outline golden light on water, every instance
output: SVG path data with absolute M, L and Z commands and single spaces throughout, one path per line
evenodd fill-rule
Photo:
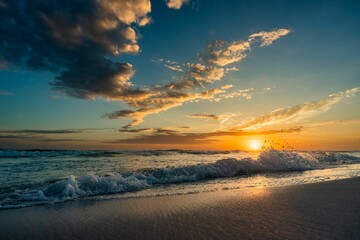
M 250 140 L 249 143 L 249 148 L 254 151 L 257 151 L 261 149 L 261 142 L 258 140 Z

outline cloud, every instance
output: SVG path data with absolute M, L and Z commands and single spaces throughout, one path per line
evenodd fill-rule
M 238 62 L 245 58 L 247 55 L 247 53 L 250 49 L 250 42 L 246 41 L 239 41 L 231 43 L 230 43 L 223 41 L 215 41 L 215 42 L 208 45 L 204 57 L 209 64 L 211 64 L 219 66 L 224 66 L 228 65 L 232 63 Z
M 81 141 L 90 141 L 85 139 L 71 138 L 66 138 L 52 137 L 59 135 L 76 134 L 89 133 L 97 131 L 106 130 L 114 130 L 107 128 L 86 128 L 82 129 L 62 129 L 44 130 L 34 129 L 12 130 L 0 130 L 0 139 L 5 139 L 22 140 L 36 142 L 60 142 Z
M 345 126 L 350 125 L 356 125 L 360 124 L 360 120 L 336 120 L 332 121 L 327 121 L 319 122 L 307 123 L 302 126 L 305 126 L 307 128 L 320 127 L 324 127 L 334 125 L 341 125 Z
M 151 23 L 151 4 L 149 0 L 128 0 L 124 1 L 108 0 L 75 0 L 71 1 L 41 0 L 26 1 L 16 0 L 3 0 L 0 9 L 0 55 L 6 66 L 26 67 L 31 70 L 38 71 L 44 70 L 54 72 L 57 76 L 50 84 L 52 88 L 72 97 L 84 99 L 90 99 L 101 98 L 114 101 L 121 101 L 135 109 L 118 111 L 104 115 L 110 119 L 128 117 L 134 120 L 129 126 L 141 123 L 146 115 L 162 112 L 185 103 L 202 99 L 213 100 L 215 95 L 223 93 L 226 89 L 212 89 L 199 92 L 196 88 L 205 86 L 216 81 L 220 81 L 231 68 L 222 68 L 228 64 L 240 61 L 250 49 L 250 45 L 260 39 L 268 44 L 285 34 L 278 29 L 275 35 L 271 32 L 261 32 L 256 35 L 252 34 L 248 40 L 229 43 L 219 41 L 209 45 L 203 58 L 197 62 L 187 64 L 183 70 L 176 62 L 162 60 L 170 69 L 184 72 L 178 79 L 163 86 L 152 86 L 144 88 L 136 87 L 131 80 L 136 71 L 131 64 L 119 61 L 119 57 L 123 54 L 137 54 L 140 50 L 138 28 Z M 171 0 L 166 2 L 169 7 L 177 9 L 189 1 L 177 1 Z
M 226 72 L 224 68 L 221 68 L 213 66 L 206 66 L 202 64 L 198 63 L 189 63 L 185 64 L 186 69 L 187 68 L 185 73 L 180 77 L 180 81 L 174 81 L 164 86 L 165 89 L 177 90 L 181 90 L 181 91 L 198 87 L 204 88 L 206 84 L 207 85 L 212 83 L 215 81 L 220 81 L 224 77 Z
M 240 96 L 250 100 L 252 96 L 251 92 L 253 89 L 235 91 L 228 94 L 223 94 L 214 98 L 215 95 L 225 92 L 231 85 L 225 86 L 221 89 L 208 90 L 201 93 L 194 93 L 193 90 L 199 87 L 203 88 L 210 84 L 223 78 L 227 72 L 236 70 L 236 68 L 224 68 L 225 65 L 238 61 L 246 56 L 245 52 L 250 50 L 250 44 L 255 43 L 252 37 L 252 40 L 229 43 L 217 41 L 207 47 L 204 54 L 200 54 L 199 62 L 185 64 L 185 69 L 181 69 L 184 73 L 175 81 L 169 83 L 164 86 L 154 86 L 142 91 L 142 98 L 125 99 L 122 95 L 121 100 L 126 102 L 129 106 L 139 108 L 135 110 L 121 110 L 106 114 L 103 116 L 111 119 L 130 118 L 134 120 L 125 127 L 133 126 L 142 122 L 145 116 L 152 114 L 156 114 L 181 105 L 186 102 L 202 99 L 207 99 L 211 101 L 219 101 L 224 98 L 232 98 Z M 178 63 L 170 60 L 159 59 L 152 62 L 163 63 L 168 67 L 175 67 Z M 212 93 L 209 95 L 205 92 Z
M 230 64 L 240 61 L 246 57 L 251 48 L 251 45 L 256 43 L 256 38 L 253 33 L 246 41 L 224 42 L 226 41 L 216 41 L 208 45 L 203 53 L 199 54 L 199 63 L 188 63 L 184 65 L 188 68 L 184 75 L 180 79 L 180 81 L 171 82 L 165 86 L 167 88 L 180 90 L 192 88 L 199 86 L 203 87 L 206 84 L 212 83 L 215 81 L 219 81 L 230 71 L 238 71 L 236 67 L 224 67 Z M 284 35 L 287 29 L 280 29 L 272 32 L 261 32 L 257 34 L 265 35 L 267 34 L 272 36 L 275 33 L 279 32 L 277 39 Z M 277 40 L 273 36 L 272 41 Z
M 29 136 L 13 135 L 0 135 L 0 139 L 33 139 L 34 137 L 29 135 Z
M 227 73 L 233 71 L 239 71 L 239 69 L 235 67 L 230 67 L 232 68 L 225 68 L 225 73 Z
M 229 84 L 231 85 L 225 85 L 220 88 L 223 89 L 225 89 L 223 90 L 229 89 L 233 87 L 233 85 Z
M 233 122 L 233 118 L 238 116 L 242 114 L 238 113 L 226 113 L 218 115 L 213 114 L 209 114 L 204 113 L 200 114 L 193 114 L 188 116 L 188 117 L 195 118 L 206 119 L 219 120 L 221 124 L 232 124 Z
M 83 133 L 95 131 L 101 129 L 94 129 L 90 128 L 88 129 L 70 129 L 52 130 L 35 130 L 31 129 L 19 130 L 0 130 L 0 134 L 68 134 Z
M 143 133 L 160 134 L 171 134 L 180 133 L 180 131 L 173 129 L 176 128 L 184 129 L 188 129 L 191 127 L 185 126 L 178 126 L 180 127 L 175 127 L 157 128 L 143 128 L 133 129 L 125 128 L 119 129 L 119 132 L 130 133 Z
M 277 39 L 290 33 L 290 30 L 286 29 L 279 29 L 274 31 L 268 32 L 263 31 L 258 33 L 252 34 L 249 36 L 248 40 L 244 41 L 224 42 L 226 41 L 216 41 L 212 43 L 207 46 L 206 51 L 203 55 L 204 60 L 211 64 L 224 67 L 225 66 L 233 63 L 238 62 L 247 57 L 247 53 L 251 50 L 251 46 L 255 44 L 259 37 L 261 42 L 260 47 L 267 46 L 271 45 Z M 236 70 L 234 69 L 227 69 L 230 70 Z
M 295 106 L 291 107 L 283 108 L 278 109 L 271 112 L 244 122 L 239 125 L 238 128 L 243 129 L 255 129 L 270 125 L 279 124 L 290 122 L 295 122 L 308 117 L 312 116 L 316 114 L 325 112 L 331 108 L 335 104 L 345 98 L 350 97 L 359 92 L 360 88 L 354 88 L 346 91 L 331 94 L 325 98 L 315 101 L 309 102 Z
M 191 114 L 193 115 L 189 115 L 188 117 L 195 118 L 202 118 L 206 119 L 219 120 L 219 116 L 218 115 L 210 114 Z
M 188 75 L 194 79 L 199 82 L 212 83 L 215 81 L 219 81 L 224 75 L 224 70 L 225 69 L 212 66 L 205 66 L 199 63 L 191 64 L 192 63 L 188 63 L 185 65 L 189 68 Z
M 175 71 L 183 72 L 183 70 L 181 66 L 175 61 L 171 60 L 167 60 L 160 58 L 161 59 L 153 60 L 152 58 L 151 62 L 157 63 L 161 63 L 162 64 L 169 69 Z
M 172 60 L 168 60 L 161 58 L 157 59 L 151 59 L 151 62 L 158 63 L 163 63 L 173 65 L 177 64 L 177 62 Z
M 36 139 L 32 139 L 32 141 L 39 142 L 46 142 L 44 143 L 53 142 L 72 142 L 77 141 L 75 142 L 79 141 L 81 142 L 85 141 L 89 141 L 90 140 L 83 139 L 67 138 L 34 138 Z
M 242 97 L 248 100 L 250 100 L 252 97 L 252 91 L 256 90 L 253 88 L 249 88 L 247 89 L 242 89 L 225 94 L 221 94 L 219 97 L 219 99 L 229 99 L 238 97 Z
M 225 113 L 220 115 L 219 114 L 219 119 L 221 124 L 233 125 L 234 120 L 232 120 L 236 117 L 237 117 L 241 115 L 241 113 Z
M 151 17 L 147 16 L 145 17 L 143 17 L 137 20 L 138 25 L 140 26 L 144 26 L 149 25 L 152 21 Z
M 181 8 L 183 4 L 188 4 L 190 0 L 166 0 L 166 4 L 168 8 L 176 9 L 180 9 Z
M 65 138 L 49 138 L 41 136 L 22 135 L 0 135 L 0 139 L 6 139 L 23 140 L 35 142 L 43 142 L 47 143 L 52 142 L 60 142 L 85 141 L 90 141 L 88 140 L 83 139 Z
M 56 89 L 73 97 L 82 98 L 93 98 L 97 97 L 112 98 L 118 94 L 121 98 L 121 91 L 131 88 L 130 78 L 134 75 L 134 70 L 130 64 L 116 62 L 107 56 L 117 56 L 124 53 L 131 54 L 139 52 L 138 37 L 134 28 L 135 24 L 142 26 L 149 23 L 149 14 L 151 10 L 150 0 L 131 0 L 125 1 L 103 0 L 92 0 L 86 1 L 78 0 L 61 2 L 53 0 L 44 1 L 38 0 L 31 1 L 5 0 L 3 5 L 0 9 L 0 30 L 2 34 L 0 41 L 0 54 L 6 63 L 12 66 L 25 66 L 32 70 L 44 70 L 51 71 L 57 74 L 56 80 L 51 85 Z
M 278 30 L 267 32 L 264 31 L 250 35 L 249 40 L 250 42 L 255 41 L 256 41 L 257 38 L 260 38 L 261 42 L 260 47 L 268 46 L 272 44 L 273 42 L 281 37 L 286 35 L 290 33 L 290 30 L 288 29 L 278 29 Z
M 123 128 L 118 130 L 120 131 L 118 132 L 131 133 L 139 133 L 150 132 L 153 130 L 150 128 L 143 128 L 135 129 Z
M 179 91 L 173 91 L 171 90 L 163 92 L 159 92 L 158 94 L 148 98 L 141 101 L 135 100 L 131 102 L 127 102 L 134 107 L 141 107 L 135 110 L 123 110 L 117 111 L 110 113 L 104 114 L 104 117 L 111 119 L 131 118 L 134 120 L 125 127 L 128 127 L 136 125 L 142 122 L 144 117 L 150 114 L 154 114 L 162 112 L 174 107 L 180 106 L 185 102 L 198 100 L 205 99 L 213 99 L 215 95 L 223 92 L 223 90 L 217 89 L 212 89 L 197 93 L 187 93 Z
M 170 66 L 172 65 L 167 65 L 165 64 L 164 66 L 174 71 L 176 71 L 183 72 L 182 68 L 178 65 Z
M 132 138 L 116 140 L 108 142 L 106 143 L 132 144 L 156 144 L 177 145 L 181 144 L 185 145 L 192 144 L 208 144 L 219 141 L 217 137 L 230 136 L 245 136 L 262 135 L 266 135 L 284 133 L 290 133 L 299 132 L 303 129 L 300 127 L 296 127 L 294 128 L 277 130 L 257 131 L 227 130 L 229 131 L 219 131 L 203 133 L 184 133 L 173 131 L 175 132 L 169 132 L 165 134 L 153 132 L 149 134 L 143 134 Z
M 63 72 L 60 76 L 56 77 L 56 81 L 51 84 L 56 89 L 65 92 L 72 97 L 88 99 L 92 98 L 101 97 L 111 99 L 121 99 L 124 93 L 128 92 L 132 84 L 131 84 L 130 80 L 135 72 L 131 64 L 125 63 L 118 63 L 105 59 L 98 59 L 94 61 L 79 62 L 72 66 L 72 68 Z

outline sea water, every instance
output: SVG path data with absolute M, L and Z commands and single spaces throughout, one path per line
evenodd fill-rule
M 88 197 L 100 199 L 139 197 L 181 194 L 190 194 L 202 192 L 225 191 L 231 189 L 238 189 L 258 187 L 280 186 L 341 179 L 360 176 L 360 152 L 314 152 L 280 151 L 271 149 L 260 152 L 230 151 L 197 151 L 175 150 L 141 151 L 101 151 L 45 150 L 0 150 L 0 209 L 15 208 L 54 203 Z

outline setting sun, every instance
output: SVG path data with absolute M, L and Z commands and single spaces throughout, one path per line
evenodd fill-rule
M 249 144 L 250 149 L 254 151 L 260 150 L 261 146 L 261 145 L 260 141 L 256 140 L 251 140 Z

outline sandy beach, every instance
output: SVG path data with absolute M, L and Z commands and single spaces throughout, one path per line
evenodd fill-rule
M 128 199 L 96 200 L 86 199 L 50 205 L 0 211 L 0 239 L 7 239 L 360 239 L 360 178 L 349 179 L 319 183 L 283 187 L 265 188 L 257 188 L 185 195 Z

